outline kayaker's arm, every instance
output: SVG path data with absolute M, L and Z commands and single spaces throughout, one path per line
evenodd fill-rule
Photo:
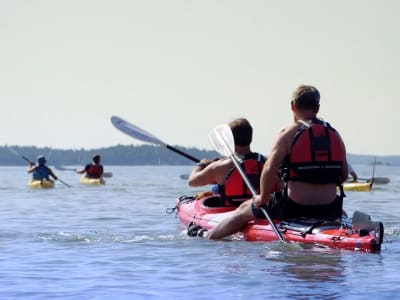
M 227 173 L 229 169 L 228 167 L 232 164 L 229 159 L 218 159 L 217 161 L 213 160 L 203 159 L 195 166 L 189 176 L 188 181 L 189 186 L 193 187 L 197 187 L 206 185 L 211 184 L 223 184 Z
M 55 179 L 56 180 L 58 180 L 58 178 L 50 168 L 48 168 L 49 174 L 49 175 Z
M 79 174 L 83 174 L 86 173 L 88 168 L 89 168 L 90 164 L 87 164 L 84 168 L 80 170 L 78 168 L 74 171 Z
M 263 204 L 267 204 L 269 199 L 269 194 L 272 189 L 276 183 L 276 175 L 278 172 L 281 164 L 283 160 L 290 150 L 290 142 L 289 142 L 296 131 L 298 125 L 295 125 L 288 128 L 281 130 L 276 139 L 271 149 L 271 151 L 265 164 L 262 171 L 260 181 L 260 197 L 256 197 L 253 202 L 256 207 L 259 207 Z
M 31 161 L 28 167 L 27 172 L 28 173 L 32 173 L 35 169 L 36 167 Z

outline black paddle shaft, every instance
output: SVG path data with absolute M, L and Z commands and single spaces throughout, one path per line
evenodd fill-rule
M 187 158 L 197 163 L 197 162 L 201 161 L 200 160 L 184 152 L 183 152 L 180 150 L 169 145 L 166 145 L 166 149 L 167 148 Z

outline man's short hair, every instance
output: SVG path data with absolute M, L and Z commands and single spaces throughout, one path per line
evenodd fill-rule
M 314 109 L 319 107 L 320 95 L 319 91 L 314 86 L 308 85 L 301 85 L 294 91 L 292 99 L 292 104 L 294 104 L 296 108 L 301 109 Z
M 251 125 L 247 119 L 243 118 L 239 118 L 230 122 L 229 125 L 232 131 L 234 139 L 235 145 L 240 146 L 247 146 L 251 144 L 252 140 L 252 136 L 253 130 Z

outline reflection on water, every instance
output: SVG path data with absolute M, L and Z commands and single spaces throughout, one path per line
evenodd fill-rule
M 314 247 L 316 249 L 305 249 L 302 251 L 292 252 L 282 252 L 274 257 L 269 257 L 266 259 L 276 262 L 284 263 L 282 270 L 288 278 L 291 278 L 311 283 L 314 282 L 336 282 L 341 280 L 343 268 L 341 256 L 337 254 L 335 250 L 329 249 L 318 249 Z

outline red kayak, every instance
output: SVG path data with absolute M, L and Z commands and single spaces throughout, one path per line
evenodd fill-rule
M 333 248 L 365 252 L 380 252 L 384 231 L 382 222 L 372 222 L 369 215 L 356 211 L 352 218 L 344 217 L 341 219 L 314 219 L 304 218 L 285 220 L 284 221 L 274 220 L 277 227 L 282 233 L 283 237 L 286 241 L 301 243 L 318 245 Z M 175 208 L 182 223 L 187 227 L 193 224 L 197 225 L 204 229 L 210 229 L 214 227 L 225 218 L 231 215 L 236 207 L 220 207 L 220 196 L 214 196 L 195 197 L 181 196 L 177 201 Z M 275 241 L 279 239 L 266 219 L 257 219 L 250 222 L 239 234 L 244 240 L 251 241 Z

